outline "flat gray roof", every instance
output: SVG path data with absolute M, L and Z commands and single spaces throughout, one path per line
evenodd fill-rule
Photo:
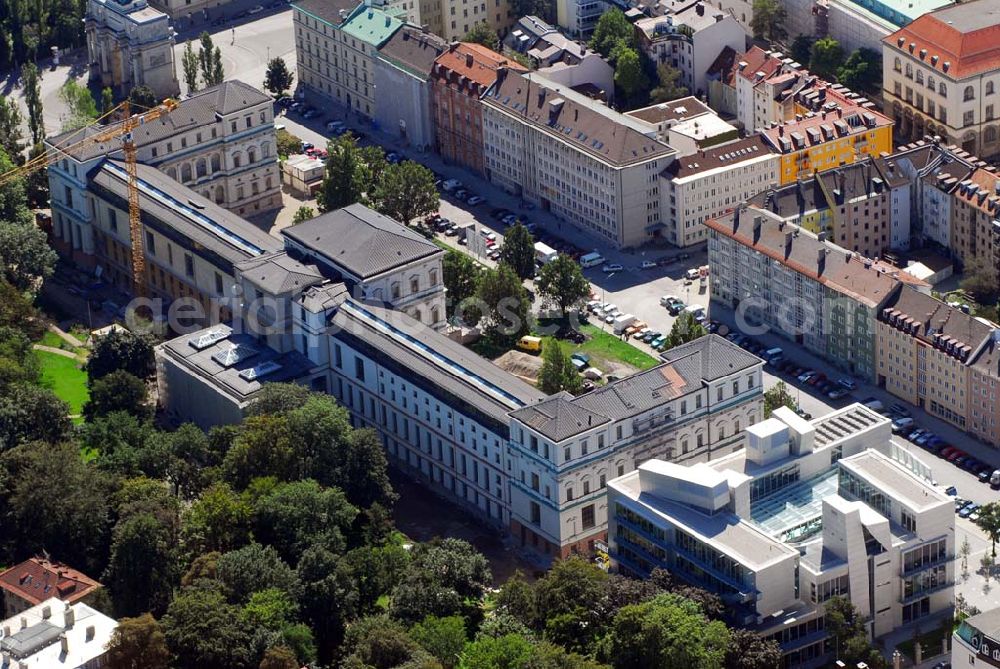
M 887 457 L 870 448 L 860 453 L 839 461 L 840 466 L 860 476 L 916 512 L 922 511 L 944 503 L 950 502 L 950 498 L 912 475 Z

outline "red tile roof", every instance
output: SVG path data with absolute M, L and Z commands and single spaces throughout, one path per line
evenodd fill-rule
M 758 46 L 754 46 L 748 51 L 737 59 L 733 66 L 736 75 L 749 80 L 753 80 L 757 72 L 763 72 L 765 78 L 769 77 L 779 70 L 782 64 L 782 60 L 774 56 L 771 51 L 766 51 Z M 739 69 L 740 62 L 747 63 L 746 67 Z
M 997 194 L 997 187 L 1000 182 L 997 173 L 989 169 L 977 168 L 964 180 L 959 183 L 952 192 L 954 197 L 965 202 L 970 206 L 992 216 L 997 214 L 1000 207 L 1000 199 Z
M 74 603 L 101 587 L 101 584 L 81 572 L 63 564 L 49 560 L 43 557 L 35 557 L 21 563 L 0 574 L 0 589 L 9 592 L 34 605 L 52 597 L 57 597 L 65 602 Z
M 986 72 L 1000 69 L 1000 21 L 996 18 L 1000 9 L 1000 0 L 979 0 L 948 7 L 922 15 L 912 22 L 884 39 L 884 43 L 910 54 L 930 68 L 946 74 L 952 79 L 960 79 Z
M 482 88 L 481 92 L 494 83 L 498 67 L 505 67 L 512 71 L 525 72 L 526 68 L 496 52 L 476 43 L 467 43 L 463 42 L 455 45 L 436 58 L 433 75 L 439 77 L 445 77 L 450 71 L 471 81 L 478 84 Z

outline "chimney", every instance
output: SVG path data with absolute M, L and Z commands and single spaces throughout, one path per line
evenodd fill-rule
M 85 638 L 88 642 L 94 639 L 95 635 L 95 626 L 91 625 L 86 628 L 85 634 L 86 634 Z
M 9 625 L 4 625 L 3 630 L 4 638 L 9 637 L 11 633 L 11 629 Z
M 817 259 L 818 274 L 821 275 L 823 274 L 825 267 L 826 250 L 825 246 L 818 248 Z
M 705 9 L 703 4 L 699 2 L 696 6 L 696 12 L 698 16 L 704 16 Z
M 20 629 L 24 629 L 28 627 L 27 618 L 23 616 L 20 619 Z
M 68 639 L 65 633 L 59 635 L 59 638 L 61 646 L 61 653 L 64 655 L 68 654 Z
M 64 624 L 65 628 L 69 629 L 73 627 L 75 623 L 75 609 L 68 607 L 67 608 L 64 614 Z
M 763 217 L 759 215 L 753 217 L 753 239 L 755 244 L 759 240 L 763 221 Z
M 791 248 L 794 235 L 793 231 L 790 230 L 785 232 L 785 256 L 787 257 L 790 253 Z
M 44 606 L 42 610 L 42 615 L 43 619 L 49 619 L 51 616 L 51 607 L 49 606 Z
M 466 66 L 470 68 L 473 66 L 474 62 L 474 58 L 473 54 L 469 53 L 470 54 L 466 54 Z

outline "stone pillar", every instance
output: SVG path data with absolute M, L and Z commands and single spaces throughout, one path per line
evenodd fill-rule
M 893 669 L 901 669 L 903 657 L 899 650 L 894 650 L 892 660 L 892 665 Z
M 922 661 L 923 654 L 921 645 L 919 641 L 914 643 L 914 661 L 915 665 L 920 665 Z

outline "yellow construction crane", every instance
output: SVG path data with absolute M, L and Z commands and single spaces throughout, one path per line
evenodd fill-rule
M 159 105 L 144 112 L 132 115 L 129 100 L 120 104 L 90 125 L 78 130 L 59 145 L 50 147 L 42 154 L 28 161 L 23 165 L 0 175 L 0 185 L 15 179 L 22 178 L 65 157 L 74 158 L 77 152 L 91 146 L 121 139 L 128 179 L 129 222 L 132 262 L 133 296 L 138 297 L 145 294 L 145 258 L 138 195 L 138 181 L 136 163 L 136 149 L 133 133 L 139 126 L 162 117 L 177 107 L 177 101 L 168 99 Z M 101 122 L 109 119 L 118 114 L 122 119 L 103 126 Z

